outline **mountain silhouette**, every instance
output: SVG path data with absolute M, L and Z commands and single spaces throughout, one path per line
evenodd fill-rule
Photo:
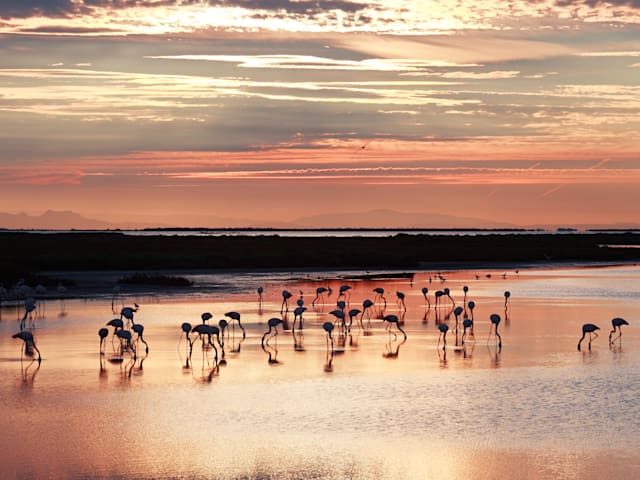
M 30 215 L 23 213 L 14 214 L 6 213 L 0 213 L 0 228 L 11 229 L 38 229 L 67 230 L 71 229 L 88 230 L 99 230 L 117 228 L 117 226 L 105 221 L 90 219 L 71 211 L 62 211 L 48 210 L 40 215 Z

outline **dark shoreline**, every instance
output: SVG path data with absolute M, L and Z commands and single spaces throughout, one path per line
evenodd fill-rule
M 45 235 L 26 232 L 0 232 L 0 282 L 9 287 L 18 280 L 46 271 L 115 271 L 226 270 L 366 269 L 370 270 L 393 269 L 433 269 L 443 265 L 474 266 L 495 264 L 530 265 L 573 263 L 640 262 L 640 248 L 613 248 L 617 246 L 640 246 L 640 234 L 628 232 L 540 234 L 434 235 L 422 234 L 414 235 L 402 234 L 386 237 L 289 237 L 273 235 L 241 236 L 169 236 L 165 235 L 131 236 L 115 232 L 67 233 L 52 233 Z

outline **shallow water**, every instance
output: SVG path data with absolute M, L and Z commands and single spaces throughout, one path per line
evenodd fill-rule
M 151 347 L 148 356 L 141 347 L 135 363 L 130 355 L 117 364 L 109 337 L 106 356 L 100 358 L 97 330 L 114 316 L 110 291 L 97 298 L 42 302 L 33 332 L 43 357 L 40 367 L 21 356 L 21 341 L 10 338 L 18 329 L 19 311 L 4 307 L 0 324 L 0 399 L 4 409 L 0 422 L 0 477 L 5 478 L 329 478 L 595 478 L 638 478 L 640 474 L 640 338 L 637 321 L 640 311 L 640 266 L 620 266 L 603 268 L 534 269 L 516 272 L 464 271 L 443 273 L 444 283 L 431 271 L 397 278 L 368 276 L 352 271 L 348 280 L 325 272 L 287 280 L 287 275 L 250 274 L 237 279 L 244 291 L 216 290 L 212 294 L 132 296 L 119 300 L 127 305 L 141 304 L 135 320 L 145 325 L 144 337 Z M 213 355 L 196 342 L 188 369 L 186 343 L 180 329 L 181 322 L 200 323 L 200 313 L 210 311 L 217 322 L 229 310 L 239 311 L 248 336 L 243 340 L 238 326 L 226 345 L 226 365 L 212 371 Z M 355 326 L 342 342 L 336 333 L 334 358 L 328 356 L 323 322 L 331 319 L 340 284 L 353 287 L 347 293 L 351 308 L 360 307 L 365 297 L 374 300 L 374 287 L 384 287 L 387 306 L 379 299 L 367 334 Z M 448 287 L 457 305 L 464 305 L 462 286 L 469 286 L 468 298 L 477 304 L 473 312 L 475 340 L 461 347 L 461 326 L 456 347 L 455 318 L 450 305 L 434 308 L 434 291 Z M 268 318 L 279 317 L 284 288 L 294 293 L 286 319 L 289 328 L 260 348 Z M 386 333 L 380 314 L 398 314 L 408 337 Z M 586 341 L 576 350 L 583 323 L 595 323 L 602 328 L 589 351 Z M 627 318 L 621 341 L 609 348 L 608 337 L 611 317 Z M 305 304 L 304 329 L 292 331 L 293 308 L 301 290 Z M 488 341 L 490 313 L 500 313 L 501 350 L 493 336 Z M 447 349 L 438 348 L 438 323 L 448 322 Z M 311 307 L 317 286 L 332 286 L 333 293 Z M 394 292 L 403 290 L 407 309 L 403 316 Z M 215 283 L 233 284 L 234 275 L 208 279 Z M 259 284 L 265 287 L 264 302 L 259 305 L 255 288 Z M 426 307 L 421 287 L 428 287 L 431 308 Z M 505 310 L 505 290 L 511 293 L 509 307 Z

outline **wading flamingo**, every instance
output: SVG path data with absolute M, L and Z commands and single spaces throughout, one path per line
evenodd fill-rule
M 316 290 L 316 295 L 313 301 L 312 302 L 312 306 L 315 306 L 316 302 L 318 302 L 322 298 L 324 304 L 324 293 L 328 291 L 326 287 L 317 287 Z
M 488 343 L 492 330 L 495 332 L 496 339 L 498 340 L 498 348 L 501 349 L 501 337 L 499 333 L 498 332 L 498 327 L 501 320 L 501 318 L 497 313 L 496 315 L 495 313 L 490 315 L 491 326 L 490 327 L 489 336 L 487 340 L 487 344 Z
M 391 333 L 391 325 L 395 323 L 397 330 L 399 330 L 403 335 L 405 341 L 407 338 L 407 336 L 404 330 L 400 327 L 399 322 L 398 316 L 397 316 L 393 314 L 390 314 L 383 317 L 383 321 L 387 322 L 389 323 L 388 328 L 389 333 Z
M 282 319 L 275 317 L 268 320 L 268 331 L 263 334 L 261 342 L 263 349 L 266 341 L 267 344 L 271 337 L 277 337 L 278 333 L 277 326 L 283 323 Z
M 589 338 L 588 349 L 591 350 L 591 343 L 594 338 L 597 338 L 598 334 L 595 332 L 600 329 L 596 324 L 587 323 L 582 326 L 582 335 L 578 343 L 577 347 L 579 352 L 581 349 L 581 343 L 584 339 L 587 333 L 589 334 Z
M 39 354 L 37 360 L 40 365 L 41 359 L 41 354 L 35 343 L 35 341 L 32 333 L 26 330 L 22 330 L 11 337 L 23 340 L 24 344 L 24 355 L 33 357 L 33 349 Z
M 246 332 L 244 328 L 241 323 L 240 319 L 241 317 L 239 313 L 234 311 L 232 311 L 224 314 L 224 315 L 232 320 L 237 322 L 239 326 L 243 333 L 243 339 L 246 338 Z M 234 326 L 234 325 L 231 321 L 232 327 Z
M 439 335 L 438 342 L 437 346 L 439 347 L 440 341 L 441 337 L 443 341 L 443 350 L 447 349 L 446 348 L 446 335 L 448 331 L 449 327 L 446 323 L 441 323 L 437 325 L 440 333 Z
M 609 336 L 609 344 L 611 345 L 615 339 L 619 338 L 621 343 L 621 335 L 622 337 L 621 326 L 624 325 L 629 325 L 627 321 L 619 317 L 617 317 L 612 319 L 611 323 L 613 328 Z M 612 335 L 615 334 L 616 330 L 618 331 L 618 336 L 612 338 Z

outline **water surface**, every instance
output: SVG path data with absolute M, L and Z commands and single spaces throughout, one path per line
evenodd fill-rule
M 435 272 L 372 276 L 357 272 L 311 272 L 304 276 L 268 273 L 212 275 L 211 283 L 242 286 L 187 294 L 123 295 L 112 312 L 112 291 L 89 298 L 41 301 L 33 332 L 44 359 L 40 366 L 21 356 L 21 342 L 12 338 L 23 312 L 5 306 L 0 323 L 0 400 L 4 408 L 0 423 L 0 471 L 2 478 L 331 478 L 594 478 L 637 478 L 640 474 L 640 334 L 640 266 L 614 267 L 442 272 L 443 282 Z M 216 322 L 232 309 L 241 313 L 247 336 L 243 341 L 239 327 L 227 342 L 226 365 L 214 371 L 212 354 L 196 344 L 187 369 L 186 344 L 179 329 L 182 322 L 199 323 L 201 312 L 211 312 Z M 97 330 L 116 315 L 121 305 L 140 304 L 135 320 L 144 325 L 150 352 L 115 364 L 110 338 L 104 358 L 100 358 Z M 331 320 L 340 285 L 351 285 L 346 296 L 351 308 L 361 308 L 365 297 L 377 302 L 367 333 L 354 326 L 350 336 L 335 338 L 336 353 L 329 357 L 322 323 Z M 455 318 L 449 302 L 436 309 L 434 291 L 448 288 L 457 306 L 465 306 L 463 286 L 468 286 L 467 301 L 474 300 L 474 339 L 461 348 L 461 326 L 456 347 Z M 595 323 L 602 328 L 591 349 L 576 350 L 583 323 Z M 283 318 L 289 326 L 262 348 L 261 338 L 271 317 Z M 607 345 L 612 317 L 627 318 L 621 343 Z M 305 305 L 304 329 L 291 330 L 295 301 L 301 294 Z M 381 315 L 397 314 L 407 335 L 387 333 Z M 490 333 L 489 314 L 500 313 L 501 350 Z M 450 325 L 445 351 L 438 344 L 438 323 Z M 282 289 L 292 292 L 288 314 L 281 316 Z M 319 286 L 334 290 L 311 306 Z M 375 287 L 384 287 L 387 305 L 372 292 Z M 398 302 L 396 291 L 405 292 L 406 313 Z M 263 303 L 258 302 L 256 286 L 264 286 Z M 421 290 L 428 287 L 429 309 Z M 510 303 L 506 309 L 504 291 L 510 291 Z

